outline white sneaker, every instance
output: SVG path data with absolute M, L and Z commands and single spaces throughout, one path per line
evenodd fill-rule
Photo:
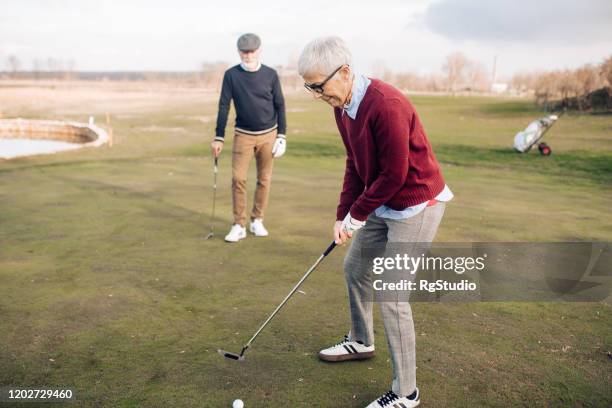
M 375 349 L 374 345 L 366 346 L 361 343 L 349 340 L 348 336 L 345 336 L 343 341 L 329 348 L 321 350 L 318 355 L 321 360 L 332 362 L 337 362 L 351 360 L 359 360 L 371 358 L 375 355 Z
M 366 408 L 412 408 L 417 407 L 420 403 L 420 393 L 417 387 L 415 391 L 411 396 L 400 397 L 392 391 L 389 391 L 368 405 Z
M 246 228 L 238 224 L 234 224 L 231 229 L 229 233 L 225 236 L 225 241 L 230 242 L 237 242 L 242 239 L 246 238 Z
M 254 219 L 250 224 L 250 232 L 254 234 L 255 236 L 260 237 L 264 237 L 268 236 L 268 232 L 264 226 L 263 223 L 262 219 Z

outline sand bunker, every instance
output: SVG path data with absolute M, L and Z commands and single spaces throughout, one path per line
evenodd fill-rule
M 6 159 L 41 154 L 47 154 L 87 147 L 97 147 L 109 143 L 109 136 L 105 130 L 93 124 L 92 117 L 89 124 L 74 122 L 20 119 L 0 119 L 0 158 Z

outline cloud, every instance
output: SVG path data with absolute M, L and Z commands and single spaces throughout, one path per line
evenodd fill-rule
M 34 60 L 50 57 L 75 61 L 79 70 L 198 70 L 203 61 L 238 62 L 235 44 L 237 36 L 246 31 L 258 32 L 264 43 L 263 62 L 269 65 L 283 64 L 300 53 L 306 42 L 320 35 L 339 35 L 347 41 L 353 52 L 356 68 L 368 74 L 373 62 L 382 60 L 392 69 L 419 72 L 437 72 L 448 54 L 461 50 L 471 59 L 489 63 L 498 55 L 498 71 L 503 73 L 521 69 L 548 69 L 577 66 L 589 62 L 598 63 L 612 51 L 611 6 L 600 0 L 555 0 L 515 0 L 518 6 L 507 0 L 409 0 L 331 2 L 324 0 L 312 0 L 308 2 L 280 2 L 272 0 L 234 0 L 230 2 L 209 2 L 198 0 L 103 0 L 92 2 L 77 0 L 20 0 L 6 3 L 0 13 L 0 71 L 7 55 L 16 54 L 28 69 Z
M 607 41 L 612 37 L 612 0 L 590 0 L 586 1 L 566 0 L 531 0 L 527 1 L 505 0 L 443 0 L 432 4 L 427 9 L 424 16 L 425 25 L 433 31 L 446 37 L 459 40 L 472 40 L 490 42 L 498 41 L 513 42 L 528 42 L 555 43 L 564 42 L 574 44 L 590 44 Z

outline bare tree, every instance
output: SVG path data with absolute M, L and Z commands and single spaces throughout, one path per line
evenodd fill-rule
M 41 73 L 43 69 L 43 62 L 38 58 L 36 58 L 32 60 L 32 72 L 35 78 L 35 79 L 39 79 L 41 75 Z
M 520 93 L 524 93 L 529 92 L 535 90 L 536 82 L 540 74 L 541 73 L 518 73 L 513 76 L 510 82 L 511 87 L 515 90 Z
M 373 76 L 382 80 L 386 82 L 394 83 L 396 78 L 395 79 L 395 74 L 392 70 L 388 68 L 387 64 L 383 60 L 378 60 L 374 61 L 372 65 L 372 70 Z
M 536 103 L 544 106 L 545 109 L 548 109 L 548 105 L 551 99 L 552 99 L 558 94 L 559 78 L 559 73 L 556 71 L 552 71 L 548 72 L 545 72 L 537 76 L 534 87 L 536 99 Z
M 589 94 L 602 86 L 602 80 L 599 76 L 596 68 L 589 64 L 588 64 L 576 70 L 574 74 L 576 85 L 576 97 L 579 110 L 583 110 L 585 108 L 583 104 L 583 99 L 586 100 Z
M 569 106 L 569 96 L 576 96 L 579 88 L 573 71 L 566 69 L 559 73 L 558 80 L 558 90 L 561 95 L 562 101 L 562 106 Z
M 576 71 L 576 76 L 580 86 L 580 93 L 583 95 L 587 94 L 593 91 L 601 86 L 602 82 L 598 74 L 598 70 L 591 64 L 587 64 Z
M 67 59 L 64 65 L 64 79 L 68 80 L 73 79 L 76 64 L 74 59 Z
M 295 90 L 302 89 L 303 81 L 301 77 L 299 76 L 297 68 L 298 62 L 298 58 L 297 54 L 293 54 L 289 56 L 286 66 L 277 66 L 276 68 L 277 72 L 282 85 L 283 89 L 291 89 Z
M 447 90 L 451 92 L 454 95 L 457 90 L 458 85 L 464 82 L 466 73 L 465 72 L 469 62 L 463 53 L 458 52 L 448 55 L 442 69 L 442 70 L 446 77 L 447 85 Z
M 609 56 L 601 65 L 600 70 L 600 74 L 602 78 L 606 81 L 608 86 L 612 86 L 612 56 Z
M 434 74 L 432 74 L 426 77 L 426 89 L 428 89 L 435 92 L 442 92 L 445 88 L 445 79 L 440 75 Z
M 471 89 L 478 91 L 484 91 L 490 87 L 489 75 L 485 67 L 482 63 L 473 62 L 469 62 L 466 68 L 466 72 L 467 82 Z
M 425 90 L 424 88 L 425 84 L 423 80 L 417 75 L 412 73 L 406 72 L 402 72 L 404 73 L 399 73 L 395 74 L 395 85 L 399 88 L 404 90 L 421 91 Z
M 159 72 L 151 71 L 147 71 L 143 73 L 144 80 L 147 82 L 157 82 L 161 81 L 161 76 Z
M 12 77 L 16 78 L 18 73 L 21 69 L 21 63 L 19 59 L 16 55 L 9 55 L 7 59 L 7 64 Z
M 213 88 L 220 91 L 222 81 L 224 73 L 227 69 L 229 65 L 224 62 L 214 62 L 212 63 L 203 63 L 201 71 L 201 79 L 203 83 L 206 88 Z
M 52 77 L 54 75 L 58 72 L 59 63 L 57 59 L 50 57 L 48 58 L 47 59 L 47 69 Z

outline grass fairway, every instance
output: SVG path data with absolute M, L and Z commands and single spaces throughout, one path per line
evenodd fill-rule
M 243 365 L 223 360 L 215 351 L 221 347 L 236 352 L 328 244 L 343 171 L 343 150 L 329 107 L 296 94 L 287 98 L 289 138 L 287 155 L 276 162 L 267 224 L 272 236 L 229 245 L 221 240 L 231 222 L 230 167 L 231 137 L 222 153 L 215 238 L 206 242 L 212 191 L 212 164 L 207 150 L 217 109 L 214 95 L 193 91 L 104 89 L 104 95 L 60 87 L 36 90 L 0 90 L 0 102 L 5 116 L 85 119 L 91 113 L 100 121 L 110 111 L 116 146 L 0 162 L 0 386 L 61 386 L 74 388 L 79 407 L 229 407 L 235 398 L 243 399 L 247 407 L 362 407 L 389 388 L 391 372 L 382 323 L 376 310 L 377 357 L 370 361 L 337 365 L 320 363 L 315 355 L 320 348 L 336 342 L 348 331 L 347 299 L 342 270 L 344 247 L 333 252 L 256 342 Z M 565 115 L 547 136 L 554 154 L 546 159 L 535 152 L 520 156 L 511 150 L 513 135 L 540 114 L 529 101 L 486 98 L 412 96 L 456 199 L 450 203 L 436 240 L 452 242 L 487 241 L 612 241 L 612 117 Z M 413 306 L 417 336 L 418 381 L 424 407 L 612 407 L 612 329 L 612 311 L 608 303 L 492 303 L 440 304 L 420 303 Z M 254 186 L 254 165 L 249 178 L 249 196 Z

